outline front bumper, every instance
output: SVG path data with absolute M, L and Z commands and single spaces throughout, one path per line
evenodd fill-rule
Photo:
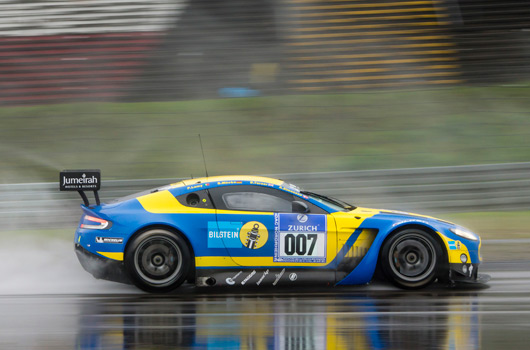
M 490 276 L 483 274 L 478 274 L 478 268 L 479 264 L 475 264 L 451 263 L 449 266 L 449 280 L 452 282 L 478 283 L 485 283 L 490 280 Z
M 126 274 L 123 262 L 104 258 L 91 253 L 85 249 L 79 244 L 75 244 L 75 252 L 83 268 L 97 279 L 102 279 L 117 282 L 128 284 L 131 284 Z

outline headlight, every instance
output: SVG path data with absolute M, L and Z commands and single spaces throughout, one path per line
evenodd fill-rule
M 479 239 L 479 237 L 475 234 L 470 231 L 466 230 L 462 228 L 454 227 L 456 228 L 450 228 L 450 231 L 459 236 L 467 239 L 475 241 Z

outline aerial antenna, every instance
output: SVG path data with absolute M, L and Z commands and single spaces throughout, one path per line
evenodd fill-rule
M 208 174 L 205 158 L 204 153 L 202 142 L 201 136 L 202 135 L 198 134 L 200 144 L 203 160 L 206 176 L 207 177 L 209 177 Z

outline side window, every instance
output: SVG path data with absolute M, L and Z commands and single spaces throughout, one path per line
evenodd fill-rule
M 201 190 L 194 192 L 188 193 L 177 196 L 176 197 L 180 204 L 188 207 L 205 208 L 209 208 L 213 209 L 214 207 L 212 204 L 208 194 L 206 190 Z
M 253 211 L 276 212 L 291 213 L 294 201 L 302 202 L 306 204 L 310 213 L 317 214 L 327 214 L 327 212 L 303 199 L 286 192 L 276 189 L 262 186 L 243 185 L 239 186 L 228 186 L 213 188 L 209 189 L 212 198 L 217 209 L 221 209 L 247 211 Z
M 285 199 L 274 196 L 269 194 L 256 192 L 233 192 L 222 194 L 222 199 L 227 209 L 234 210 L 268 211 L 273 212 L 291 212 L 291 202 Z

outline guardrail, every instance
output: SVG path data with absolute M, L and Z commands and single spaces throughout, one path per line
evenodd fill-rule
M 530 162 L 519 163 L 400 169 L 332 172 L 284 174 L 269 175 L 298 185 L 308 190 L 336 197 L 359 206 L 413 211 L 430 214 L 453 211 L 521 210 L 530 208 Z M 4 230 L 15 229 L 55 228 L 75 225 L 80 216 L 79 205 L 82 199 L 74 192 L 59 192 L 57 183 L 0 184 L 0 219 Z M 174 182 L 179 179 L 148 179 L 144 180 L 115 180 L 103 181 L 100 195 L 103 202 L 119 197 Z

